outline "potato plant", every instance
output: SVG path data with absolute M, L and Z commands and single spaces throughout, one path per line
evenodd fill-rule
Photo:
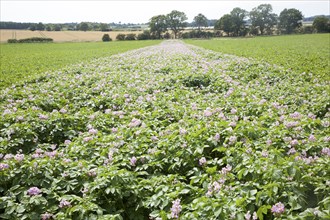
M 228 55 L 187 45 L 179 41 L 166 41 L 161 44 L 78 64 L 56 71 L 50 72 L 37 80 L 1 90 L 0 101 L 0 218 L 5 219 L 214 219 L 330 219 L 330 147 L 330 111 L 329 81 L 282 67 L 251 59 Z

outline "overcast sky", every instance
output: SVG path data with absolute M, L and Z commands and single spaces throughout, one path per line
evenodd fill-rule
M 13 0 L 0 0 L 1 7 L 0 20 L 3 21 L 28 22 L 58 23 L 73 22 L 80 22 L 85 21 L 110 23 L 111 22 L 134 23 L 147 23 L 152 16 L 160 14 L 166 14 L 175 9 L 181 11 L 185 12 L 188 17 L 188 21 L 192 21 L 194 17 L 200 12 L 210 19 L 218 19 L 223 15 L 230 12 L 235 7 L 239 7 L 249 11 L 253 8 L 261 4 L 268 3 L 273 6 L 273 12 L 278 14 L 285 8 L 295 8 L 301 11 L 305 17 L 322 14 L 326 15 L 330 14 L 330 0 L 314 0 L 308 1 L 304 0 L 284 1 L 275 0 L 267 1 L 251 1 L 247 0 L 243 1 L 234 0 L 228 1 L 219 0 L 207 1 L 197 0 L 191 1 L 187 0 L 183 1 L 171 0 L 172 1 L 158 0 L 141 1 L 137 0 L 131 1 L 78 1 L 67 1 L 63 0 L 53 1 L 44 0 L 34 1 L 25 0 L 21 1 Z

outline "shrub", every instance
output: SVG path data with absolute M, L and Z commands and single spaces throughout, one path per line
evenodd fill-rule
M 151 39 L 151 36 L 149 31 L 147 30 L 143 31 L 143 33 L 139 34 L 138 33 L 137 39 L 140 40 L 146 40 Z
M 8 39 L 7 42 L 10 43 L 18 43 L 18 40 L 16 39 Z
M 193 31 L 183 33 L 182 36 L 182 38 L 186 39 L 189 38 L 209 38 L 214 37 L 214 33 L 207 31 L 197 31 L 193 30 Z
M 314 30 L 313 26 L 306 26 L 302 28 L 302 33 L 307 34 L 311 34 L 315 31 Z
M 320 33 L 329 33 L 330 31 L 330 19 L 324 16 L 318 16 L 318 18 L 317 16 L 313 22 L 313 26 L 319 34 Z
M 27 38 L 18 40 L 14 39 L 10 39 L 9 38 L 8 43 L 40 43 L 53 42 L 53 39 L 51 38 L 45 38 L 37 37 L 33 37 L 31 38 Z
M 110 34 L 104 34 L 102 38 L 103 43 L 104 42 L 107 42 L 112 41 L 112 40 L 109 35 Z
M 125 40 L 136 40 L 136 34 L 127 34 L 125 38 Z
M 126 35 L 124 34 L 119 34 L 116 36 L 116 40 L 125 40 Z

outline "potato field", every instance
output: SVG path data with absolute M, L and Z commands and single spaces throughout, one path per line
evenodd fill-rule
M 27 81 L 10 82 L 0 90 L 0 219 L 63 219 L 164 220 L 168 219 L 199 220 L 234 219 L 238 220 L 301 219 L 330 219 L 330 84 L 328 72 L 330 58 L 321 58 L 325 63 L 323 67 L 310 61 L 310 69 L 301 69 L 281 62 L 245 54 L 241 56 L 221 52 L 221 42 L 215 43 L 217 52 L 176 40 L 167 40 L 157 44 L 116 54 L 103 55 L 95 59 L 85 59 L 40 72 L 34 78 Z M 198 42 L 209 48 L 213 40 Z M 285 46 L 276 52 L 285 51 Z M 8 54 L 3 54 L 1 59 L 5 59 Z M 10 72 L 14 78 L 15 69 Z M 322 55 L 330 53 L 328 49 Z

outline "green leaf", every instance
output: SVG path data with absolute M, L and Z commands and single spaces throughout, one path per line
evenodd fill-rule
M 257 215 L 260 220 L 263 220 L 264 218 L 263 214 L 267 214 L 269 208 L 270 210 L 271 206 L 269 205 L 264 205 L 260 207 L 259 208 L 257 211 Z
M 208 167 L 206 170 L 206 171 L 208 174 L 212 174 L 216 173 L 217 169 L 217 167 L 215 166 L 213 167 Z
M 17 206 L 16 211 L 18 213 L 23 213 L 25 211 L 25 207 L 24 206 L 20 204 L 20 205 Z
M 222 208 L 220 207 L 219 206 L 215 212 L 214 211 L 214 216 L 217 217 L 222 213 Z

